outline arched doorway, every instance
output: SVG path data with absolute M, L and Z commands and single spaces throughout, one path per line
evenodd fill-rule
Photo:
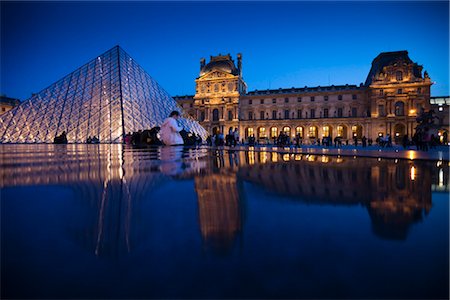
M 251 126 L 249 129 L 248 127 L 245 131 L 245 138 L 247 138 L 251 136 L 254 136 L 254 130 Z
M 265 127 L 261 127 L 259 128 L 258 129 L 258 137 L 259 139 L 264 138 L 267 136 L 266 133 L 266 129 Z
M 309 134 L 308 134 L 310 139 L 314 139 L 318 137 L 318 128 L 315 126 L 310 126 L 309 129 Z
M 357 137 L 355 138 L 361 139 L 362 137 L 362 135 L 363 129 L 361 125 L 355 125 L 353 126 L 352 127 L 352 138 L 353 138 Z
M 399 123 L 394 126 L 394 140 L 396 144 L 400 144 L 402 141 L 402 139 L 405 134 L 406 130 L 405 128 L 406 128 L 404 124 Z
M 336 136 L 344 139 L 347 139 L 347 127 L 344 125 L 338 125 L 337 127 L 337 131 Z
M 322 132 L 322 136 L 325 137 L 332 137 L 332 132 L 333 130 L 331 126 L 327 125 L 325 125 L 324 127 L 323 125 Z
M 287 126 L 283 127 L 283 131 L 289 138 L 291 134 L 291 128 Z
M 299 135 L 302 139 L 303 137 L 304 130 L 302 126 L 298 126 L 297 128 L 296 126 L 296 136 Z
M 270 129 L 271 131 L 270 137 L 272 138 L 274 138 L 278 137 L 278 129 L 277 127 L 273 127 Z

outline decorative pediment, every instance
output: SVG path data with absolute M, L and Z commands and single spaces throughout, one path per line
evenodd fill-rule
M 238 77 L 236 76 L 219 70 L 215 70 L 210 72 L 209 72 L 199 77 L 199 79 L 203 79 L 201 80 L 208 79 L 221 79 L 228 78 L 230 79 Z

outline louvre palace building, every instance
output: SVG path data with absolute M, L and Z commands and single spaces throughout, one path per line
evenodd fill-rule
M 422 110 L 429 111 L 432 107 L 430 101 L 430 88 L 432 83 L 428 74 L 423 67 L 409 58 L 407 51 L 382 52 L 373 61 L 364 84 L 356 85 L 338 85 L 295 88 L 285 88 L 249 91 L 242 75 L 242 54 L 237 54 L 237 64 L 229 54 L 225 55 L 211 56 L 208 64 L 203 57 L 200 61 L 200 70 L 199 77 L 195 79 L 196 87 L 195 95 L 181 96 L 174 97 L 181 106 L 211 134 L 219 131 L 226 134 L 230 127 L 238 127 L 241 138 L 245 139 L 253 135 L 259 142 L 270 141 L 282 131 L 292 137 L 300 135 L 306 143 L 325 137 L 341 137 L 347 139 L 367 137 L 372 139 L 389 134 L 397 141 L 406 134 L 410 137 L 414 134 L 417 114 Z M 444 107 L 439 107 L 439 112 L 444 116 L 448 114 L 448 102 Z M 448 118 L 440 121 L 448 125 Z

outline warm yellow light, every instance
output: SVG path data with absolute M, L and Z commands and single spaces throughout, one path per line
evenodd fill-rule
M 408 112 L 411 114 L 415 114 L 416 112 L 416 110 L 414 109 L 412 109 Z
M 416 176 L 416 172 L 415 174 L 416 171 L 414 166 L 411 166 L 410 175 L 411 180 L 414 181 Z

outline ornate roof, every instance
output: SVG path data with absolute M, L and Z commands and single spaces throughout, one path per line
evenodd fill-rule
M 238 75 L 238 70 L 235 65 L 234 62 L 231 57 L 230 54 L 224 55 L 219 54 L 218 56 L 211 56 L 210 58 L 210 62 L 201 68 L 200 72 L 200 76 L 204 75 L 205 74 L 214 70 L 218 70 L 226 72 L 234 75 Z
M 377 57 L 373 60 L 371 69 L 366 79 L 365 84 L 367 86 L 371 84 L 374 77 L 378 75 L 382 71 L 384 67 L 392 65 L 396 63 L 400 63 L 413 64 L 413 73 L 415 77 L 420 78 L 422 77 L 421 72 L 421 67 L 415 63 L 410 59 L 408 55 L 408 51 L 404 50 L 403 51 L 385 52 L 380 53 Z

